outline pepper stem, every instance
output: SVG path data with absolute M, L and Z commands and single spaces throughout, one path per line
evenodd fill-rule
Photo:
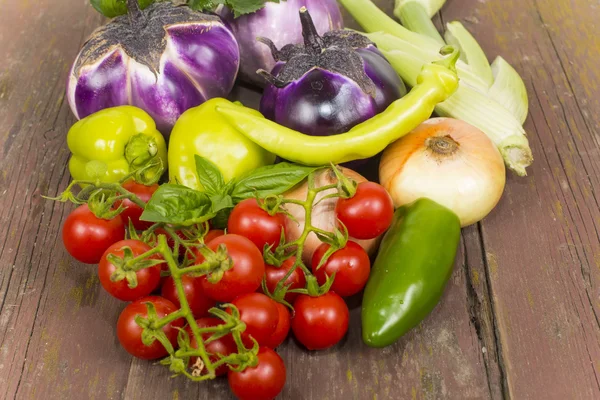
M 127 5 L 129 21 L 131 26 L 137 29 L 142 27 L 147 23 L 146 18 L 141 9 L 139 5 L 138 0 L 127 0 Z
M 306 49 L 311 49 L 314 54 L 320 54 L 324 46 L 323 40 L 319 35 L 314 24 L 313 20 L 305 6 L 300 9 L 300 18 L 303 32 L 303 36 Z

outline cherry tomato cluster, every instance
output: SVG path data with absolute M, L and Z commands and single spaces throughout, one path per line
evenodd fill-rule
M 390 196 L 380 185 L 367 182 L 356 185 L 351 196 L 341 196 L 335 207 L 340 229 L 335 233 L 317 232 L 323 242 L 314 253 L 309 268 L 302 261 L 302 247 L 308 234 L 318 230 L 308 225 L 297 242 L 285 243 L 286 201 L 282 199 L 273 207 L 263 200 L 247 199 L 236 205 L 229 216 L 226 230 L 200 230 L 201 234 L 191 239 L 182 228 L 140 221 L 144 208 L 128 199 L 116 201 L 113 207 L 123 212 L 108 219 L 98 218 L 87 205 L 81 205 L 68 216 L 63 229 L 63 239 L 68 252 L 81 263 L 98 264 L 99 279 L 105 290 L 119 300 L 130 302 L 123 310 L 117 322 L 117 336 L 124 349 L 135 357 L 150 360 L 172 356 L 177 348 L 203 349 L 211 363 L 215 364 L 214 376 L 227 375 L 231 390 L 240 399 L 273 399 L 285 386 L 286 372 L 284 362 L 274 350 L 283 343 L 291 331 L 298 341 L 309 350 L 327 349 L 341 341 L 348 331 L 350 311 L 343 298 L 355 295 L 364 288 L 370 274 L 370 258 L 362 247 L 347 238 L 374 239 L 387 231 L 393 216 L 393 206 Z M 146 203 L 158 187 L 126 182 L 122 187 Z M 236 315 L 243 329 L 237 337 L 222 315 L 211 316 L 217 306 L 226 315 Z M 206 374 L 204 362 L 199 356 L 187 357 L 185 367 L 193 371 L 194 376 Z M 243 368 L 237 368 L 233 357 L 241 351 L 240 358 L 253 351 L 256 360 Z M 177 272 L 167 265 L 172 255 L 183 255 L 177 262 Z M 165 242 L 172 249 L 165 253 L 166 245 L 160 246 L 156 236 L 167 235 Z M 184 309 L 193 314 L 193 320 L 187 319 Z M 311 212 L 313 204 L 305 204 L 306 211 Z M 130 227 L 129 239 L 126 238 L 126 225 Z M 153 332 L 153 339 L 148 338 L 148 332 Z M 139 237 L 137 231 L 144 231 Z

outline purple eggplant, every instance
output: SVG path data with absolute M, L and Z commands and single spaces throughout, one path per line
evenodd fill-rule
M 217 13 L 228 23 L 239 42 L 241 55 L 240 77 L 245 81 L 263 87 L 265 81 L 256 74 L 257 69 L 273 70 L 275 63 L 268 48 L 257 41 L 256 37 L 268 37 L 278 46 L 283 46 L 290 43 L 301 43 L 303 39 L 301 27 L 298 21 L 298 10 L 302 7 L 306 7 L 311 11 L 317 31 L 322 35 L 329 30 L 343 29 L 343 19 L 336 0 L 282 0 L 278 3 L 266 2 L 264 8 L 254 13 L 234 18 L 234 13 L 225 6 L 219 6 Z
M 137 0 L 127 0 L 129 16 L 120 16 L 94 32 L 83 47 L 71 70 L 67 85 L 67 97 L 72 110 L 78 120 L 102 109 L 122 105 L 133 105 L 143 109 L 152 116 L 163 133 L 168 134 L 180 115 L 189 108 L 197 106 L 211 98 L 227 96 L 233 87 L 239 69 L 240 57 L 238 44 L 232 33 L 217 16 L 196 12 L 185 6 L 176 6 L 169 2 L 154 3 L 141 12 Z
M 306 8 L 301 8 L 300 15 L 303 30 L 304 44 L 289 44 L 279 50 L 271 40 L 264 38 L 259 39 L 269 47 L 277 64 L 270 73 L 264 70 L 258 71 L 268 83 L 261 101 L 260 110 L 265 117 L 287 127 L 309 135 L 317 135 L 322 136 L 342 133 L 383 111 L 395 100 L 406 94 L 406 87 L 393 68 L 373 43 L 364 36 L 355 32 L 341 30 L 328 32 L 322 37 L 318 34 Z

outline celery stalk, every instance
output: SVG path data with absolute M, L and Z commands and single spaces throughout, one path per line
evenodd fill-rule
M 435 52 L 439 50 L 441 46 L 437 41 L 428 37 L 411 31 L 401 25 L 381 10 L 370 0 L 338 0 L 366 32 L 378 32 L 382 31 Z
M 525 85 L 521 77 L 515 69 L 505 60 L 499 56 L 493 62 L 491 67 L 494 78 L 494 83 L 488 91 L 488 95 L 507 109 L 523 124 L 528 116 L 528 97 Z
M 435 40 L 442 46 L 446 44 L 444 40 L 431 20 L 431 16 L 426 7 L 432 1 L 422 0 L 397 0 L 394 12 L 395 16 L 401 21 L 402 25 L 412 31 L 429 37 Z
M 378 32 L 368 34 L 364 34 L 382 50 L 399 50 L 412 55 L 418 59 L 421 64 L 424 64 L 441 59 L 442 57 L 439 53 L 439 48 L 434 51 L 430 51 L 416 44 L 403 40 L 395 36 L 386 33 Z M 478 75 L 472 69 L 469 65 L 460 60 L 456 64 L 458 75 L 462 82 L 484 93 L 488 92 L 489 85 Z
M 438 12 L 439 12 L 446 2 L 446 0 L 395 0 L 395 8 L 394 12 L 397 16 L 396 12 L 403 7 L 408 3 L 416 3 L 420 4 L 426 13 L 427 17 L 430 19 Z
M 472 68 L 490 87 L 494 81 L 491 67 L 486 55 L 476 40 L 459 21 L 454 21 L 446 24 L 446 29 L 445 38 L 447 43 L 459 49 L 461 53 L 461 59 L 472 67 Z
M 457 91 L 446 101 L 436 106 L 436 113 L 441 116 L 456 118 L 469 123 L 485 132 L 498 148 L 508 168 L 520 176 L 526 176 L 526 169 L 533 161 L 532 153 L 524 130 L 520 122 L 504 107 L 484 94 L 461 82 Z M 381 50 L 396 71 L 409 86 L 417 85 L 416 79 L 423 65 L 418 57 L 413 54 L 398 50 Z

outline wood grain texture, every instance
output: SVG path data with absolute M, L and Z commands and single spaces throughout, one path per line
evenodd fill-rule
M 600 211 L 597 199 L 600 165 L 600 101 L 597 96 L 600 74 L 597 66 L 600 6 L 586 0 L 449 0 L 437 22 L 459 19 L 475 34 L 490 57 L 501 54 L 523 74 L 530 94 L 531 114 L 526 124 L 536 161 L 527 179 L 509 177 L 506 193 L 498 208 L 482 224 L 464 230 L 455 271 L 441 303 L 427 320 L 392 347 L 382 350 L 367 349 L 360 340 L 359 300 L 353 298 L 350 334 L 339 346 L 326 352 L 308 353 L 291 339 L 279 350 L 288 368 L 288 382 L 281 399 L 587 399 L 600 398 L 600 324 L 598 318 L 600 303 Z M 123 304 L 110 298 L 100 287 L 94 267 L 79 264 L 68 256 L 60 240 L 60 226 L 72 206 L 43 200 L 42 195 L 55 195 L 68 185 L 66 132 L 74 120 L 63 96 L 67 71 L 85 37 L 103 20 L 84 0 L 0 1 L 0 53 L 5 58 L 0 69 L 0 307 L 0 399 L 231 399 L 225 380 L 196 385 L 181 378 L 170 379 L 165 368 L 130 358 L 118 345 L 113 328 Z M 259 95 L 246 87 L 238 87 L 231 96 L 255 107 Z M 378 4 L 390 14 L 393 0 L 378 0 Z
M 600 210 L 598 206 L 598 127 L 600 104 L 594 95 L 600 81 L 600 72 L 596 66 L 600 27 L 593 22 L 600 14 L 596 5 L 586 1 L 496 1 L 449 1 L 442 15 L 445 20 L 460 19 L 473 31 L 489 54 L 501 54 L 523 74 L 530 96 L 530 116 L 526 124 L 536 161 L 527 179 L 509 178 L 506 194 L 498 208 L 482 225 L 483 239 L 494 310 L 506 376 L 507 394 L 514 398 L 527 399 L 550 399 L 588 399 L 600 397 L 599 373 L 600 363 L 600 327 L 598 322 L 600 265 L 598 227 Z

